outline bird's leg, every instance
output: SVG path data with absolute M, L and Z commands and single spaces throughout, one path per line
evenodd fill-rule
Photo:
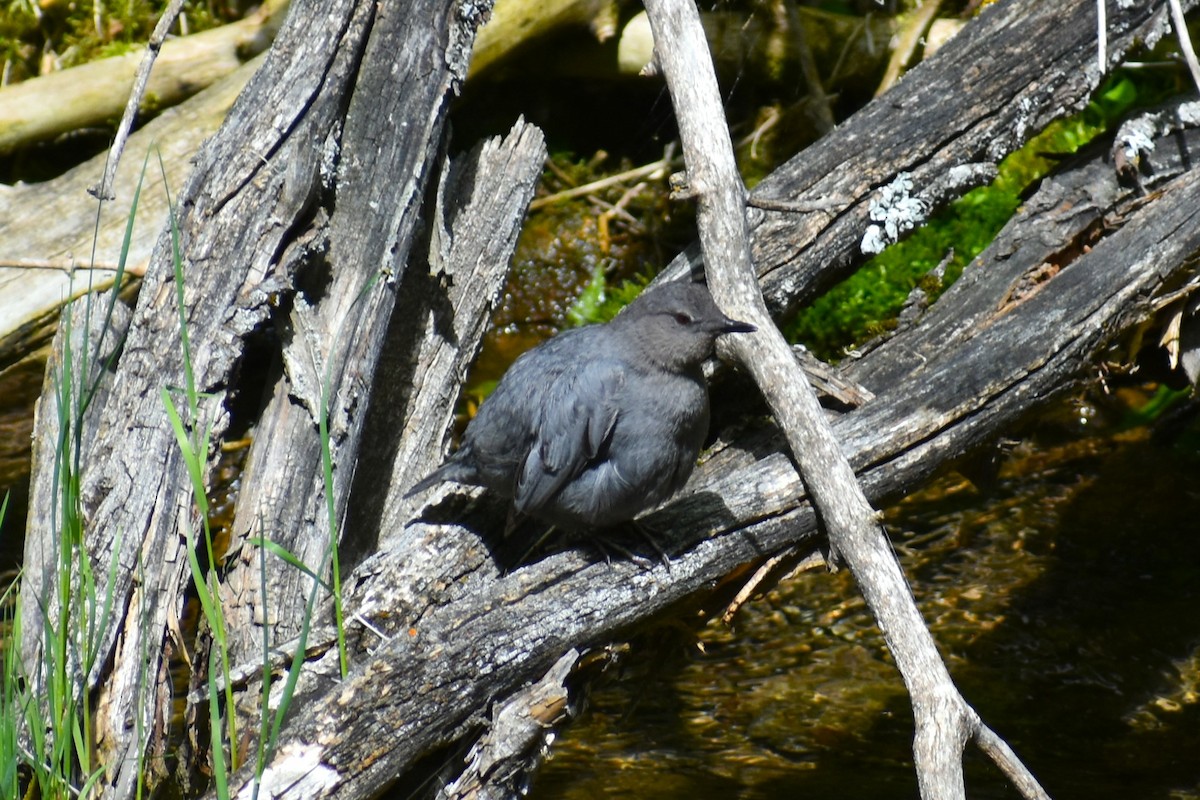
M 632 527 L 647 544 L 657 553 L 662 564 L 670 571 L 670 560 L 669 556 L 656 539 L 651 528 L 643 523 L 635 519 L 629 522 Z
M 613 539 L 594 530 L 588 530 L 585 537 L 602 556 L 607 564 L 611 565 L 615 555 L 636 563 L 648 570 L 653 565 L 653 561 L 632 551 Z M 551 536 L 559 529 L 552 525 L 542 532 L 530 546 L 526 548 L 514 564 L 514 568 L 524 565 L 530 557 L 542 547 Z M 663 564 L 670 568 L 669 557 L 645 528 L 638 523 L 631 522 L 634 531 L 649 544 L 656 553 Z M 513 524 L 510 518 L 510 524 L 506 531 L 507 536 L 520 522 Z
M 503 538 L 508 538 L 518 526 L 522 524 L 525 520 L 525 516 L 519 512 L 509 503 L 507 511 L 505 526 L 503 533 Z M 538 540 L 537 544 L 540 544 L 545 537 Z
M 648 559 L 635 553 L 609 538 L 594 532 L 589 535 L 590 540 L 600 552 L 607 564 L 612 565 L 612 551 L 628 560 L 638 564 L 648 571 L 651 563 Z
M 550 525 L 534 541 L 529 547 L 524 550 L 518 559 L 514 563 L 514 569 L 518 568 L 526 563 L 530 556 L 539 549 L 556 530 L 556 526 Z M 507 536 L 515 526 L 511 521 L 512 514 L 510 514 L 510 527 L 506 528 L 505 535 Z
M 653 560 L 633 552 L 611 538 L 593 530 L 589 534 L 590 539 L 602 553 L 607 563 L 611 564 L 610 550 L 637 564 L 648 570 L 653 566 Z M 627 523 L 622 523 L 622 526 L 628 524 L 639 537 L 649 544 L 658 556 L 661 563 L 670 569 L 669 557 L 646 528 L 636 521 L 631 521 Z

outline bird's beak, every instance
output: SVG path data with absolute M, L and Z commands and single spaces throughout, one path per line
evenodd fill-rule
M 722 323 L 717 330 L 718 334 L 737 333 L 748 333 L 758 331 L 755 325 L 726 317 L 724 317 Z

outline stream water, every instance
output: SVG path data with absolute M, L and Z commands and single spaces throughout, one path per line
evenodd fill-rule
M 989 725 L 1009 742 L 1056 800 L 1200 799 L 1200 407 L 1193 401 L 1148 426 L 1127 426 L 1103 405 L 1064 404 L 1008 451 L 996 484 L 983 492 L 954 472 L 886 511 L 888 527 L 919 603 L 961 689 Z M 579 800 L 604 797 L 673 798 L 917 798 L 911 758 L 912 716 L 902 684 L 849 575 L 811 572 L 796 576 L 740 611 L 731 629 L 713 622 L 696 637 L 677 623 L 636 642 L 621 677 L 594 691 L 587 713 L 558 741 L 533 790 L 535 800 Z M 966 763 L 969 798 L 1018 798 L 987 758 L 969 748 Z

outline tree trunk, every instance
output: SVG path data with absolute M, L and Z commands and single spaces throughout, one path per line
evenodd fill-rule
M 534 720 L 506 747 L 482 741 L 473 761 L 479 785 L 510 786 L 537 757 L 541 729 L 562 717 L 563 654 L 605 645 L 631 626 L 784 547 L 817 543 L 814 513 L 775 427 L 760 421 L 725 430 L 682 496 L 648 518 L 673 556 L 668 570 L 563 551 L 512 571 L 495 509 L 448 488 L 422 509 L 402 493 L 442 456 L 453 397 L 475 350 L 542 153 L 539 135 L 523 124 L 434 177 L 443 161 L 445 103 L 463 75 L 479 5 L 442 0 L 392 4 L 296 1 L 265 63 L 205 151 L 178 201 L 184 301 L 196 388 L 206 394 L 192 427 L 210 430 L 215 447 L 252 421 L 256 427 L 227 553 L 218 573 L 239 666 L 232 679 L 246 714 L 262 694 L 262 624 L 269 627 L 272 672 L 288 663 L 312 581 L 270 554 L 263 583 L 256 536 L 282 544 L 314 568 L 325 560 L 329 531 L 317 424 L 328 405 L 335 530 L 358 565 L 343 578 L 352 669 L 335 685 L 336 645 L 328 624 L 310 631 L 304 644 L 314 669 L 261 784 L 268 797 L 372 797 L 440 745 L 463 741 L 514 713 Z M 1200 190 L 1195 133 L 1171 131 L 1142 162 L 1144 197 L 1100 156 L 1049 181 L 927 316 L 842 371 L 876 397 L 832 418 L 833 431 L 872 503 L 904 493 L 1079 377 L 1114 336 L 1151 316 L 1163 293 L 1181 285 L 1200 246 Z M 786 310 L 865 258 L 863 246 L 888 235 L 869 207 L 877 189 L 908 173 L 924 215 L 994 172 L 994 163 L 1056 116 L 1081 107 L 1095 85 L 1093 3 L 1013 0 L 989 8 L 935 57 L 763 184 L 751 197 L 754 258 L 770 307 Z M 186 385 L 169 238 L 165 232 L 154 252 L 116 371 L 93 407 L 97 434 L 83 461 L 85 547 L 116 612 L 99 633 L 95 663 L 82 678 L 95 699 L 109 796 L 132 796 L 139 756 L 170 715 L 164 655 L 192 586 L 185 551 L 198 529 L 183 460 L 163 411 L 160 389 Z M 27 620 L 59 614 L 50 519 L 30 519 L 22 608 Z M 1162 34 L 1163 15 L 1140 6 L 1109 9 L 1111 57 Z M 26 669 L 39 659 L 39 624 L 26 621 Z M 254 776 L 252 758 L 231 786 L 245 795 Z M 54 468 L 39 456 L 34 485 L 45 486 Z M 517 692 L 546 675 L 534 705 Z M 267 396 L 251 413 L 234 398 Z M 251 369 L 260 360 L 275 364 L 265 379 Z M 828 209 L 799 216 L 786 206 Z M 208 701 L 197 687 L 188 702 Z
M 402 281 L 430 176 L 436 167 L 450 90 L 463 79 L 478 14 L 447 0 L 426 0 L 392 8 L 365 1 L 295 3 L 265 63 L 237 102 L 220 131 L 206 146 L 179 199 L 179 237 L 183 263 L 185 316 L 192 345 L 189 370 L 204 399 L 190 430 L 207 430 L 215 447 L 199 456 L 211 465 L 230 424 L 229 392 L 260 386 L 261 379 L 243 373 L 245 349 L 277 326 L 293 344 L 289 392 L 295 397 L 293 434 L 315 442 L 321 392 L 330 398 L 328 414 L 338 517 L 344 509 L 369 399 L 367 392 L 389 318 L 396 283 Z M 96 634 L 96 654 L 84 681 L 99 696 L 95 721 L 112 796 L 129 797 L 136 787 L 137 757 L 145 745 L 135 734 L 169 717 L 169 693 L 145 684 L 145 677 L 162 676 L 163 648 L 191 590 L 186 550 L 200 534 L 182 456 L 167 422 L 159 388 L 186 386 L 169 233 L 164 232 L 153 254 L 108 401 L 98 411 L 102 431 L 81 471 L 86 551 L 96 562 L 99 597 L 112 593 L 114 614 Z M 27 666 L 39 661 L 42 609 L 51 620 L 60 616 L 49 516 L 30 519 L 26 558 L 29 574 L 22 601 L 27 621 L 23 652 Z M 320 505 L 320 450 L 312 443 L 288 467 L 300 496 L 282 498 L 289 519 L 268 519 L 255 533 L 272 539 L 285 523 L 290 542 L 330 536 Z M 395 80 L 394 75 L 421 76 L 420 80 Z

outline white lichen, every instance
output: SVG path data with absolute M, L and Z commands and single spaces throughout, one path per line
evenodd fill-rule
M 870 201 L 868 214 L 873 223 L 866 229 L 860 245 L 862 252 L 869 255 L 878 254 L 887 246 L 899 240 L 902 234 L 914 228 L 925 219 L 929 209 L 925 202 L 911 194 L 913 183 L 909 173 L 899 173 L 891 183 L 880 188 L 876 197 Z
M 1126 136 L 1122 139 L 1121 144 L 1127 157 L 1131 160 L 1137 159 L 1143 155 L 1147 155 L 1153 152 L 1155 148 L 1155 144 L 1146 131 L 1136 129 L 1128 132 Z

